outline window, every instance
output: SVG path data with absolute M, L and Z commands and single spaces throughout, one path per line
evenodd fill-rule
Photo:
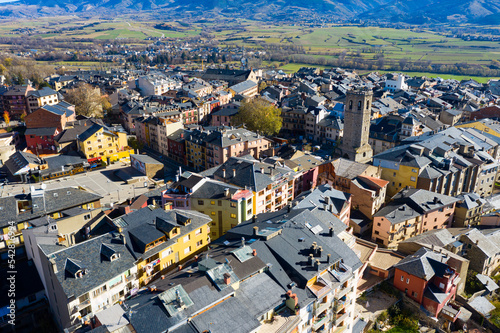
M 417 171 L 417 169 L 412 169 L 412 172 L 416 173 Z
M 198 200 L 198 205 L 204 205 L 204 201 L 202 200 Z
M 409 285 L 410 280 L 408 277 L 406 280 L 407 285 L 408 283 Z
M 211 213 L 212 216 L 215 216 L 216 214 L 213 210 Z
M 211 201 L 211 205 L 215 205 L 215 201 Z
M 184 243 L 189 241 L 190 239 L 190 235 L 188 235 L 184 237 L 183 240 Z
M 90 219 L 91 218 L 91 214 L 87 214 L 85 215 L 84 216 L 84 220 L 86 221 Z
M 28 296 L 28 299 L 29 303 L 32 303 L 36 301 L 36 295 L 34 294 L 32 294 Z
M 191 252 L 191 246 L 188 247 L 184 250 L 184 254 L 187 254 Z
M 412 176 L 410 179 L 412 182 L 416 181 L 416 178 Z
M 233 208 L 237 207 L 237 203 L 236 202 L 232 202 L 231 201 L 230 206 Z
M 405 276 L 401 275 L 401 281 L 404 281 L 404 277 Z
M 198 247 L 202 246 L 203 245 L 203 241 L 201 240 L 197 242 L 196 245 Z
M 236 218 L 236 214 L 233 213 L 229 216 L 231 216 L 231 218 Z
M 202 233 L 202 229 L 201 228 L 195 231 L 195 235 L 200 235 Z

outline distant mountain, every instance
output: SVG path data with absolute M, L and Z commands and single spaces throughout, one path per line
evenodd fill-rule
M 75 0 L 71 1 L 55 0 L 21 0 L 17 2 L 0 4 L 0 16 L 30 16 L 75 13 L 82 13 L 88 15 L 110 15 L 152 10 L 160 13 L 197 15 L 209 12 L 235 17 L 262 19 L 275 19 L 284 20 L 288 17 L 299 15 L 310 14 L 318 18 L 324 15 L 338 19 L 354 19 L 396 22 L 418 23 L 457 22 L 469 22 L 483 24 L 498 24 L 500 11 L 500 0 L 305 0 L 164 0 Z

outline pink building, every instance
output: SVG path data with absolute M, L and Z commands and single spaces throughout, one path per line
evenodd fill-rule
M 391 248 L 395 248 L 399 242 L 433 229 L 441 229 L 451 227 L 454 215 L 455 205 L 458 200 L 457 198 L 425 190 L 412 188 L 410 189 L 404 189 L 397 193 L 387 205 L 375 214 L 373 219 L 372 240 L 378 244 Z

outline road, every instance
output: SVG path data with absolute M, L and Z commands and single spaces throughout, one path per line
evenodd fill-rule
M 103 196 L 101 203 L 107 206 L 121 202 L 149 191 L 148 186 L 144 187 L 144 182 L 140 181 L 133 184 L 127 184 L 114 175 L 114 171 L 121 168 L 128 167 L 126 163 L 115 163 L 104 169 L 89 172 L 80 174 L 70 177 L 65 177 L 44 182 L 43 183 L 47 185 L 47 189 L 52 189 L 68 187 L 75 187 L 80 186 L 90 191 Z M 12 183 L 0 188 L 0 196 L 3 197 L 12 195 L 16 195 L 24 193 L 29 193 L 31 186 L 40 187 L 41 183 L 32 184 Z

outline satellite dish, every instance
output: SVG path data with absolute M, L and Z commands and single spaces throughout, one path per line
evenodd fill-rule
M 44 183 L 42 183 L 41 187 L 44 191 L 47 187 L 48 186 Z

